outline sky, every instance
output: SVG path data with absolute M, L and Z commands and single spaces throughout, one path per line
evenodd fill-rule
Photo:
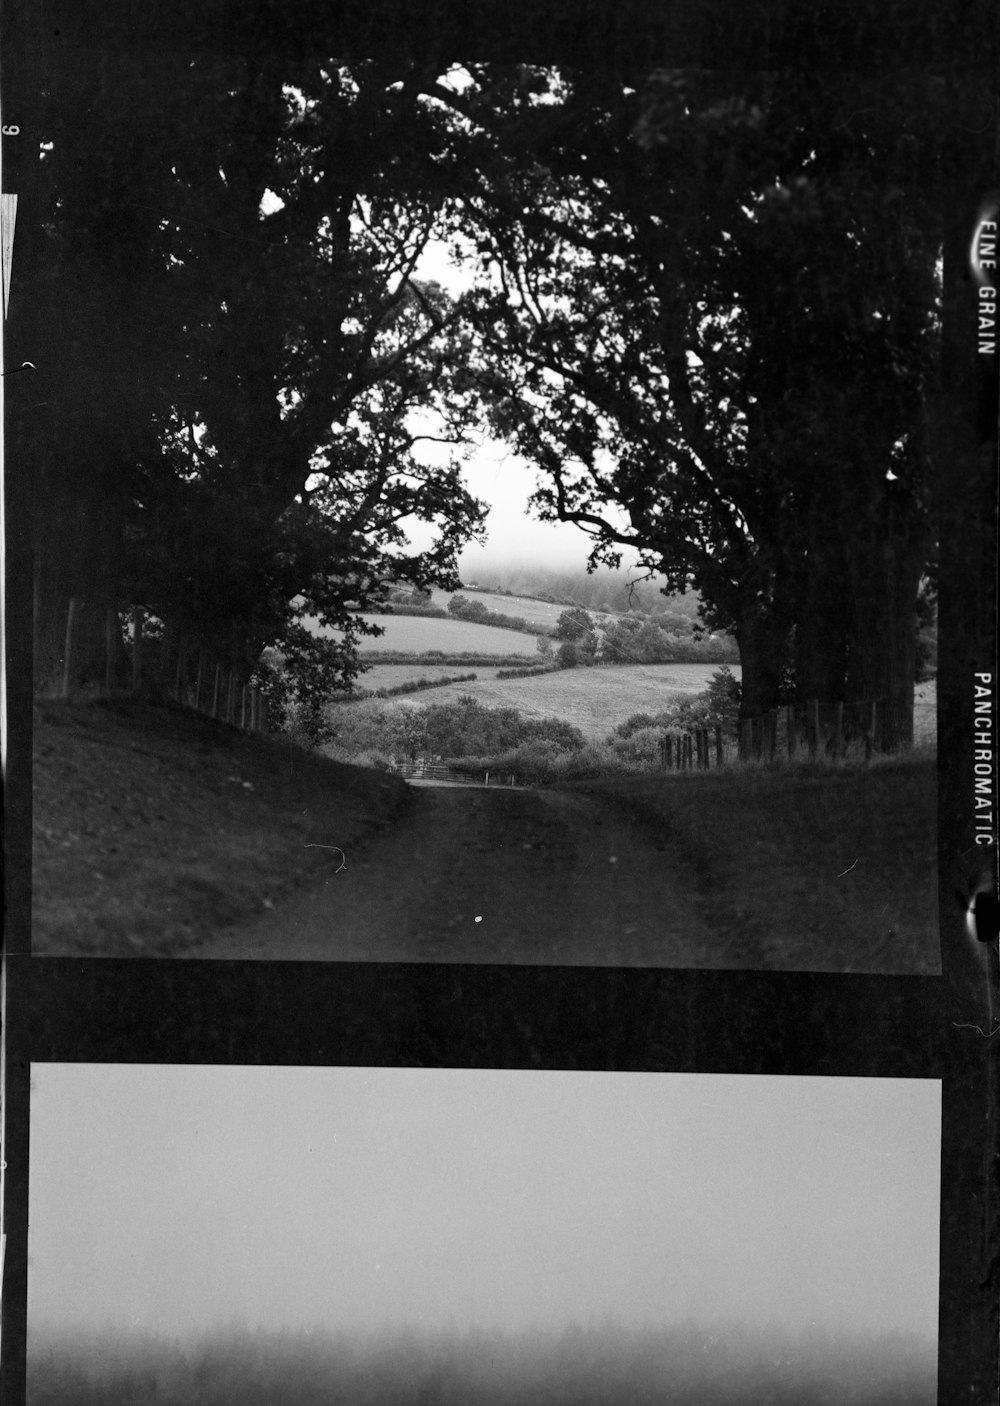
M 937 1308 L 940 1087 L 938 1081 L 584 1072 L 41 1063 L 32 1070 L 28 1330 L 115 1328 L 183 1334 L 239 1321 L 251 1327 L 557 1327 L 612 1318 L 631 1325 L 737 1318 L 754 1325 L 913 1330 L 935 1341 Z
M 460 568 L 464 577 L 472 581 L 491 564 L 537 562 L 557 568 L 584 568 L 591 544 L 589 536 L 569 523 L 541 523 L 528 506 L 528 499 L 536 487 L 537 471 L 503 444 L 484 435 L 481 448 L 474 452 L 465 466 L 464 476 L 471 492 L 490 506 L 485 545 L 472 544 L 460 555 Z M 447 245 L 440 241 L 429 242 L 414 272 L 418 278 L 437 281 L 455 297 L 472 286 L 474 279 L 470 269 L 457 267 L 450 259 Z M 412 542 L 421 549 L 430 542 L 432 533 L 415 523 L 407 528 Z M 435 456 L 433 446 L 425 447 L 429 459 Z

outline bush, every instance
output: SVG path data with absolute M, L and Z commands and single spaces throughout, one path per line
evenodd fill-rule
M 523 678 L 539 676 L 552 672 L 551 667 L 541 666 L 532 666 L 530 667 L 498 670 L 496 676 L 498 680 L 517 678 Z
M 627 737 L 616 739 L 611 745 L 614 755 L 624 761 L 645 768 L 660 765 L 660 745 L 667 731 L 662 727 L 648 726 L 633 730 Z
M 640 730 L 652 727 L 657 724 L 657 718 L 652 715 L 641 713 L 632 715 L 624 722 L 618 725 L 610 734 L 609 742 L 617 738 L 627 739 Z
M 554 718 L 530 719 L 523 724 L 523 739 L 525 743 L 543 742 L 552 747 L 565 751 L 577 751 L 585 747 L 585 737 L 579 729 L 565 720 Z

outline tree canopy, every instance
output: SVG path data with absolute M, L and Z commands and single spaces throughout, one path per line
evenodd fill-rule
M 460 28 L 332 56 L 296 22 L 274 47 L 261 43 L 263 15 L 247 16 L 243 45 L 165 46 L 156 64 L 130 46 L 84 49 L 50 75 L 41 102 L 40 246 L 32 291 L 42 395 L 20 446 L 35 468 L 36 660 L 43 676 L 60 653 L 66 598 L 81 598 L 94 631 L 108 610 L 140 603 L 162 622 L 164 658 L 172 662 L 184 639 L 223 655 L 246 677 L 268 645 L 296 658 L 320 691 L 350 682 L 361 632 L 356 606 L 378 607 L 395 582 L 457 587 L 456 554 L 482 526 L 482 510 L 463 484 L 460 461 L 484 420 L 539 470 L 538 510 L 589 533 L 595 566 L 632 549 L 675 590 L 697 589 L 706 626 L 733 630 L 741 651 L 744 716 L 809 698 L 879 709 L 880 741 L 890 747 L 910 736 L 919 604 L 933 589 L 936 541 L 934 474 L 947 452 L 949 415 L 974 378 L 955 374 L 959 227 L 948 197 L 977 161 L 958 150 L 990 65 L 981 10 L 956 19 L 902 5 L 888 39 L 867 8 L 825 30 L 810 8 L 788 3 L 745 49 L 712 59 L 727 6 L 671 7 L 675 47 L 623 39 L 612 56 L 511 63 L 461 53 Z M 425 250 L 446 242 L 476 281 L 456 299 L 419 272 Z M 418 552 L 406 539 L 415 519 L 435 526 L 433 544 Z M 300 623 L 308 613 L 341 633 L 320 643 Z

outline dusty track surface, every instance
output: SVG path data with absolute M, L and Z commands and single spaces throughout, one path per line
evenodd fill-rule
M 737 940 L 717 936 L 698 896 L 689 864 L 668 838 L 640 828 L 627 817 L 582 794 L 572 792 L 415 786 L 413 808 L 388 831 L 341 855 L 330 851 L 330 874 L 298 899 L 289 900 L 250 925 L 221 934 L 184 955 L 211 958 L 603 965 L 612 966 L 744 967 L 758 964 Z M 336 845 L 335 831 L 321 840 Z

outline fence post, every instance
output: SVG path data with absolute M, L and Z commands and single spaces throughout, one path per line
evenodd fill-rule
M 795 732 L 795 720 L 794 707 L 791 705 L 786 705 L 785 709 L 786 729 L 786 737 L 787 753 L 789 761 L 794 759 L 796 743 Z
M 215 668 L 215 672 L 211 714 L 212 718 L 218 718 L 218 713 L 221 676 L 221 664 L 217 661 Z
M 64 661 L 62 687 L 62 698 L 68 698 L 71 692 L 73 657 L 75 651 L 79 605 L 79 599 L 74 596 L 69 599 L 67 612 L 64 651 Z
M 833 745 L 833 752 L 834 758 L 839 760 L 843 754 L 844 748 L 843 725 L 843 710 L 844 706 L 842 701 L 837 701 L 835 708 L 835 719 Z
M 240 725 L 241 729 L 246 730 L 247 714 L 247 685 L 244 683 L 241 687 L 240 716 Z
M 225 721 L 232 725 L 234 718 L 234 709 L 235 679 L 233 670 L 229 668 L 228 676 L 226 710 Z
M 184 701 L 183 696 L 186 667 L 186 660 L 187 642 L 186 637 L 182 631 L 179 635 L 174 694 L 176 700 L 180 705 Z
M 750 720 L 747 718 L 740 718 L 738 726 L 738 753 L 740 760 L 745 760 L 749 757 L 750 749 Z
M 144 609 L 140 606 L 133 606 L 132 654 L 132 686 L 133 692 L 139 692 L 141 688 L 142 676 L 143 633 L 144 621 Z
M 865 734 L 865 751 L 866 761 L 870 762 L 873 754 L 874 748 L 876 721 L 876 700 L 872 700 L 869 704 L 869 714 Z
M 484 785 L 487 786 L 489 785 L 489 778 L 490 774 L 487 770 L 485 777 Z
M 114 607 L 108 607 L 105 619 L 105 693 L 109 695 L 114 692 L 117 676 L 118 613 Z
M 722 729 L 721 725 L 716 725 L 714 730 L 715 734 L 715 741 L 716 763 L 717 767 L 723 766 L 723 748 Z
M 813 699 L 808 702 L 807 709 L 807 726 L 809 755 L 811 759 L 815 759 L 818 751 L 819 741 L 819 700 Z

